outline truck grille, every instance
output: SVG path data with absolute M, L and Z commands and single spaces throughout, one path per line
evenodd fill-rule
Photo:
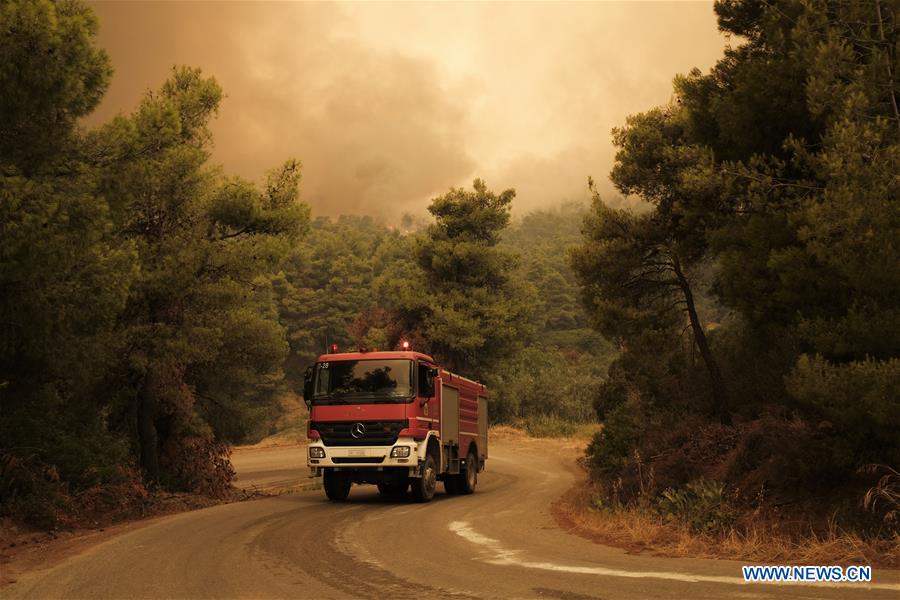
M 379 464 L 383 462 L 385 457 L 381 456 L 382 457 L 332 457 L 332 462 L 336 464 Z
M 324 445 L 329 446 L 387 446 L 392 445 L 397 441 L 400 431 L 408 426 L 408 421 L 358 421 L 310 422 L 310 429 L 318 431 Z M 361 435 L 356 431 L 357 435 L 353 435 L 354 429 L 359 423 L 364 427 L 364 431 Z

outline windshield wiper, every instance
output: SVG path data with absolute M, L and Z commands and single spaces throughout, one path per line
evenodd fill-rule
M 331 396 L 321 396 L 317 397 L 314 397 L 313 402 L 314 405 L 319 404 L 317 405 L 342 404 L 348 403 L 339 397 Z
M 373 403 L 396 403 L 405 402 L 409 401 L 410 397 L 407 395 L 399 396 L 383 396 L 377 397 L 372 400 Z
M 387 395 L 370 392 L 355 391 L 357 392 L 349 392 L 320 397 L 318 401 L 324 404 L 347 404 L 352 402 L 353 400 L 363 398 L 373 404 L 406 402 L 410 399 L 411 395 Z
M 327 396 L 323 396 L 322 400 L 329 404 L 346 404 L 350 403 L 351 399 L 367 395 L 367 392 L 357 392 L 333 393 Z

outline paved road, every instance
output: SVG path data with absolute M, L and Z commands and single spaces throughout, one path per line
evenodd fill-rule
M 266 491 L 287 491 L 321 486 L 321 479 L 309 479 L 306 464 L 306 445 L 281 447 L 237 449 L 231 456 L 232 463 L 237 474 L 236 485 L 242 488 Z
M 849 583 L 839 587 L 743 584 L 738 562 L 634 556 L 570 535 L 556 527 L 548 505 L 574 482 L 571 455 L 541 443 L 495 442 L 475 496 L 438 496 L 428 505 L 382 500 L 372 486 L 354 487 L 348 503 L 330 504 L 318 490 L 223 506 L 162 518 L 89 549 L 50 570 L 29 574 L 0 593 L 5 598 L 432 598 L 555 598 L 568 600 L 654 598 L 900 598 L 900 573 L 875 571 L 876 587 L 866 588 Z M 304 484 L 303 449 L 275 449 L 235 455 L 240 484 L 266 487 Z

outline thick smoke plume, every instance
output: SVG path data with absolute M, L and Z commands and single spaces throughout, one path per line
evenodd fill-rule
M 630 114 L 670 100 L 672 73 L 712 65 L 726 42 L 716 29 L 711 3 L 469 4 L 167 3 L 94 3 L 101 22 L 100 44 L 110 52 L 116 71 L 111 89 L 92 124 L 133 108 L 144 91 L 159 86 L 174 63 L 198 66 L 217 78 L 228 94 L 215 127 L 215 159 L 229 172 L 255 179 L 290 155 L 303 161 L 303 195 L 316 214 L 365 213 L 394 222 L 405 212 L 420 214 L 432 196 L 481 176 L 492 188 L 515 187 L 517 212 L 586 196 L 586 177 L 593 175 L 605 195 L 614 193 L 606 178 L 614 160 L 609 132 Z

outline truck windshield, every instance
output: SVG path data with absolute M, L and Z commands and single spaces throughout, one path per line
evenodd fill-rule
M 404 402 L 413 396 L 413 361 L 399 359 L 397 360 L 353 360 L 322 362 L 317 364 L 314 391 L 312 400 L 314 404 L 346 403 L 365 401 L 382 402 Z

